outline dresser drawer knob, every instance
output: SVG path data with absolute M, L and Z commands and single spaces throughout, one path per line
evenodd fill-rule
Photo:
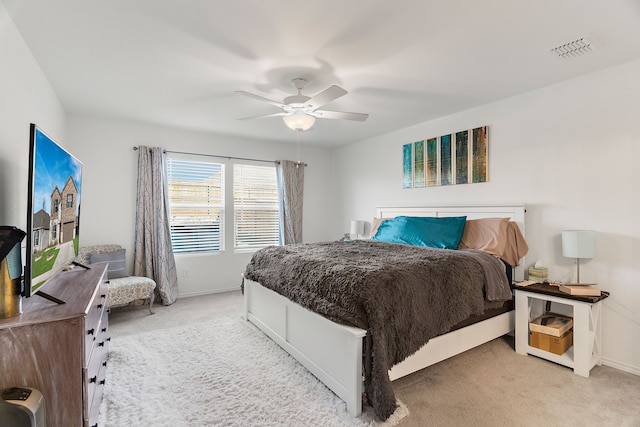
M 98 304 L 97 307 L 98 309 L 102 309 L 103 305 L 104 304 Z
M 95 383 L 97 381 L 97 377 L 95 376 L 89 379 L 90 384 L 91 383 Z
M 105 343 L 103 342 L 105 341 L 100 341 L 102 342 L 98 343 L 98 347 L 99 346 L 103 347 Z
M 93 328 L 91 329 L 90 329 L 87 331 L 88 335 L 94 335 L 95 331 L 95 329 Z

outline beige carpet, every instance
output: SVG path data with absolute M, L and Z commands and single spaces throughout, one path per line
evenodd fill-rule
M 399 426 L 492 426 L 593 426 L 640 427 L 640 377 L 605 366 L 598 366 L 593 369 L 589 378 L 578 377 L 569 369 L 535 357 L 518 355 L 514 352 L 512 339 L 501 338 L 394 382 L 397 397 L 408 407 L 409 415 L 400 421 Z M 148 315 L 148 311 L 141 307 L 114 310 L 110 317 L 110 332 L 114 338 L 181 325 L 208 321 L 213 319 L 239 315 L 243 309 L 242 295 L 238 292 L 179 299 L 172 307 L 157 306 L 155 315 Z

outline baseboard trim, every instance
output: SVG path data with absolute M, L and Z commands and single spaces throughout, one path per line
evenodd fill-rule
M 236 286 L 236 287 L 227 288 L 221 289 L 210 290 L 198 292 L 182 293 L 182 291 L 179 295 L 179 298 L 184 298 L 200 296 L 207 295 L 222 293 L 236 291 L 240 291 L 240 288 Z
M 603 357 L 601 361 L 603 365 L 605 365 L 617 369 L 633 374 L 640 376 L 640 368 L 623 363 L 615 360 L 609 359 Z

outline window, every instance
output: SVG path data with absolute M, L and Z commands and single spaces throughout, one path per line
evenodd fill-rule
M 216 252 L 223 251 L 226 246 L 239 250 L 254 250 L 270 245 L 278 245 L 280 232 L 279 206 L 275 165 L 258 165 L 246 163 L 237 163 L 226 173 L 224 163 L 194 160 L 191 156 L 181 156 L 167 157 L 167 174 L 170 210 L 170 227 L 173 253 Z M 232 195 L 225 206 L 225 194 Z M 226 245 L 224 236 L 229 236 Z
M 170 226 L 172 245 L 174 253 L 191 252 L 207 252 L 224 250 L 225 190 L 225 164 L 180 159 L 169 157 L 167 161 L 167 173 L 170 209 Z
M 73 206 L 73 194 L 67 194 L 66 207 L 67 208 L 72 208 Z
M 276 173 L 276 166 L 258 166 L 250 164 L 234 164 L 233 171 L 234 235 L 234 249 L 256 249 L 271 245 L 278 245 L 280 229 L 279 218 L 279 208 Z

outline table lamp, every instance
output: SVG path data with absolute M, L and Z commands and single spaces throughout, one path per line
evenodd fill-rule
M 588 230 L 568 230 L 562 232 L 562 253 L 564 257 L 576 258 L 577 268 L 577 284 L 580 285 L 580 258 L 593 258 L 595 254 L 595 232 Z
M 352 220 L 351 223 L 351 235 L 356 235 L 355 239 L 358 239 L 360 235 L 364 235 L 364 228 L 365 222 L 361 220 Z

